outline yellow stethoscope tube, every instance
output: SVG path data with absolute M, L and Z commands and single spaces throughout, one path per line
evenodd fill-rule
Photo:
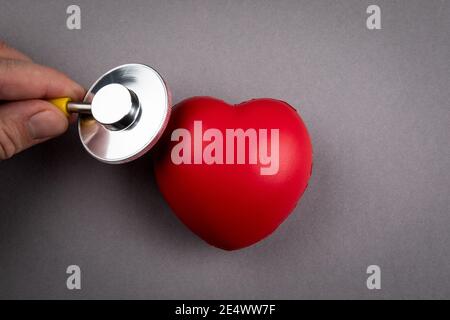
M 68 103 L 72 101 L 71 98 L 67 97 L 62 97 L 64 98 L 60 98 L 52 99 L 48 100 L 48 101 L 60 110 L 68 117 L 70 116 L 70 114 L 67 108 Z

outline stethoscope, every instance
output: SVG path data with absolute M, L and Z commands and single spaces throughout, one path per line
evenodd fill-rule
M 169 91 L 163 79 L 157 71 L 150 67 L 142 64 L 127 64 L 116 67 L 104 74 L 91 86 L 82 102 L 74 102 L 67 98 L 60 98 L 49 101 L 67 115 L 78 113 L 78 126 L 79 136 L 83 146 L 91 156 L 102 162 L 115 164 L 128 162 L 138 158 L 151 149 L 162 135 L 170 116 L 171 104 Z

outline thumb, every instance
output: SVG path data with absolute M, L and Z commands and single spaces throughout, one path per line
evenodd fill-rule
M 48 102 L 41 100 L 29 100 L 7 103 L 0 106 L 0 160 L 7 159 L 27 148 L 61 134 L 67 130 L 68 125 L 68 121 L 65 115 Z

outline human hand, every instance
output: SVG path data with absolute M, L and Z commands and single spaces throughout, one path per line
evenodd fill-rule
M 51 68 L 36 64 L 27 56 L 1 42 L 0 43 L 0 160 L 4 160 L 9 158 L 25 149 L 59 135 L 67 130 L 69 122 L 66 116 L 50 103 L 42 99 L 48 99 L 60 97 L 70 97 L 74 100 L 79 101 L 83 99 L 86 90 L 63 74 Z

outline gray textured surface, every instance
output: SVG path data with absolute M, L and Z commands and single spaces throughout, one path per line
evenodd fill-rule
M 80 145 L 75 128 L 64 136 L 28 151 L 0 164 L 0 298 L 425 298 L 450 298 L 450 115 L 449 76 L 450 46 L 450 1 L 80 1 L 74 1 L 82 8 L 82 31 L 68 31 L 65 26 L 67 1 L 2 1 L 0 5 L 0 35 L 5 41 L 30 55 L 37 61 L 61 69 L 86 87 L 110 67 L 132 61 L 147 63 L 157 68 L 170 84 L 175 102 L 194 95 L 211 95 L 235 103 L 254 97 L 272 97 L 285 100 L 299 109 L 311 133 L 315 152 L 314 174 L 301 203 L 274 235 L 253 247 L 238 252 L 226 252 L 210 247 L 188 231 L 169 210 L 156 188 L 148 156 L 133 163 L 119 166 L 104 165 L 90 158 Z M 65 268 L 71 264 L 80 264 L 83 274 L 81 292 L 68 291 L 65 287 Z M 377 263 L 382 268 L 382 291 L 368 291 L 365 285 L 366 266 Z M 366 6 L 377 3 L 382 9 L 382 30 L 370 31 L 365 28 Z

